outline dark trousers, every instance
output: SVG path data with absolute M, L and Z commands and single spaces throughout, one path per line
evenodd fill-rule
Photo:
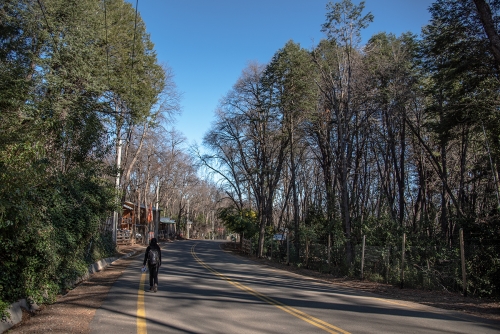
M 159 266 L 157 265 L 149 265 L 149 275 L 150 287 L 153 287 L 155 283 L 157 286 L 158 282 L 158 274 Z

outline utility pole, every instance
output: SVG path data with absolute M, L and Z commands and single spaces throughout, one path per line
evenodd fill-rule
M 190 201 L 188 198 L 187 203 L 187 207 L 186 224 L 186 232 L 187 230 L 186 234 L 188 240 L 190 238 L 189 233 L 189 209 Z
M 159 194 L 160 182 L 159 177 L 157 181 L 156 194 L 156 203 L 155 207 L 156 211 L 156 215 L 153 216 L 153 221 L 154 227 L 155 237 L 158 238 L 159 230 L 160 215 L 159 212 Z M 155 216 L 156 216 L 156 220 L 155 217 Z
M 214 234 L 214 213 L 212 210 L 212 240 L 213 240 L 215 239 Z
M 120 171 L 121 167 L 122 139 L 118 137 L 117 139 L 116 152 L 117 153 L 116 158 L 116 162 L 117 174 L 115 179 L 116 199 L 116 203 L 118 207 L 118 205 L 120 201 L 119 197 L 120 183 L 121 174 Z M 119 213 L 115 210 L 113 213 L 113 219 L 112 234 L 113 242 L 116 246 L 117 240 L 117 233 Z

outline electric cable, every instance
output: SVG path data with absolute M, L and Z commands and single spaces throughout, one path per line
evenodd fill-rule
M 108 84 L 108 88 L 110 88 L 110 79 L 109 60 L 109 51 L 108 38 L 107 19 L 107 15 L 106 0 L 103 0 L 104 11 L 105 25 L 105 34 L 106 52 L 106 56 L 107 74 Z
M 47 29 L 52 40 L 54 45 L 54 51 L 55 49 L 56 53 L 60 53 L 59 52 L 57 48 L 57 44 L 54 38 L 51 27 L 50 26 L 45 13 L 45 8 L 43 4 L 42 6 L 41 0 L 37 0 L 37 2 L 40 8 L 46 24 L 47 28 Z
M 138 0 L 136 0 L 135 16 L 134 25 L 133 43 L 132 47 L 131 62 L 130 82 L 130 93 L 132 96 L 132 80 L 134 65 L 135 53 L 135 49 L 136 33 L 137 27 L 138 7 Z

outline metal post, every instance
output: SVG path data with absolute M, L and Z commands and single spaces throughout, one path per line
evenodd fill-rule
M 286 234 L 287 246 L 287 265 L 291 264 L 290 263 L 289 258 L 289 238 L 288 233 L 289 235 L 288 231 Z
M 405 245 L 406 233 L 403 234 L 402 245 L 402 250 L 401 267 L 401 275 L 400 280 L 401 288 L 405 287 L 404 286 L 404 269 L 405 251 Z
M 328 234 L 328 238 L 327 255 L 328 267 L 331 268 L 331 233 Z
M 157 182 L 156 193 L 156 206 L 155 204 L 156 211 L 156 215 L 153 215 L 153 220 L 155 237 L 158 238 L 159 234 L 160 217 L 159 206 L 159 193 L 160 183 L 159 178 Z
M 387 251 L 386 260 L 386 284 L 390 283 L 389 282 L 390 266 L 390 249 L 388 246 L 386 250 Z
M 461 264 L 462 269 L 463 289 L 463 294 L 465 298 L 467 295 L 467 290 L 466 271 L 465 263 L 464 244 L 463 230 L 462 227 L 459 231 L 460 241 Z
M 363 277 L 364 263 L 365 249 L 365 245 L 366 235 L 363 235 L 362 249 L 361 266 L 361 280 L 363 280 L 364 276 Z

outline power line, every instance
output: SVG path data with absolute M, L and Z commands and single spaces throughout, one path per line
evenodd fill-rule
M 43 4 L 42 6 L 41 0 L 37 0 L 37 2 L 40 8 L 46 24 L 47 28 L 47 29 L 52 40 L 54 45 L 54 50 L 58 53 L 57 45 L 55 40 L 53 36 L 52 30 L 50 26 L 45 13 L 45 8 Z
M 133 41 L 132 50 L 132 54 L 131 56 L 132 60 L 131 64 L 130 81 L 130 94 L 132 94 L 132 78 L 134 66 L 135 50 L 136 33 L 137 27 L 138 7 L 138 0 L 136 0 L 135 16 L 134 27 Z
M 109 60 L 109 51 L 108 38 L 107 19 L 107 13 L 106 0 L 103 0 L 104 9 L 105 27 L 105 34 L 106 52 L 106 56 L 107 74 L 108 84 L 108 88 L 110 88 L 110 79 Z
M 135 48 L 136 32 L 137 26 L 138 8 L 138 0 L 136 0 L 135 16 L 133 41 L 132 56 L 132 70 L 133 68 L 133 60 L 135 56 Z

